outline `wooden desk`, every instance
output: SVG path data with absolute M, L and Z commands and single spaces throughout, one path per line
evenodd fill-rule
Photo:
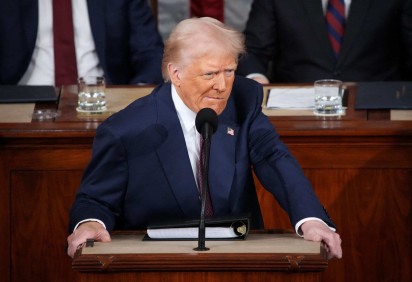
M 412 252 L 411 236 L 412 170 L 412 121 L 390 121 L 388 112 L 354 111 L 351 102 L 356 88 L 351 87 L 349 99 L 349 110 L 346 116 L 340 119 L 334 118 L 272 116 L 270 119 L 294 155 L 298 160 L 320 199 L 337 225 L 343 241 L 343 259 L 330 261 L 327 269 L 321 273 L 321 281 L 410 281 L 411 276 Z M 0 123 L 0 251 L 0 271 L 3 281 L 80 281 L 79 273 L 71 269 L 71 260 L 65 252 L 69 211 L 81 179 L 82 173 L 90 158 L 92 142 L 96 128 L 105 117 L 82 117 L 77 115 L 72 104 L 75 100 L 74 87 L 65 87 L 58 105 L 48 105 L 61 111 L 61 116 L 53 121 L 22 123 Z M 280 228 L 291 229 L 289 221 L 272 197 L 257 183 L 258 194 L 264 216 L 266 229 Z M 199 273 L 195 275 L 207 277 L 207 273 Z
M 285 277 L 289 277 L 288 281 L 319 281 L 320 272 L 327 267 L 326 253 L 319 242 L 310 242 L 298 237 L 293 233 L 274 232 L 249 234 L 247 240 L 211 241 L 206 242 L 210 250 L 205 252 L 197 252 L 192 249 L 197 246 L 197 241 L 142 241 L 143 234 L 117 234 L 112 236 L 112 241 L 108 243 L 102 243 L 96 242 L 93 247 L 84 247 L 77 252 L 73 261 L 73 269 L 81 272 L 82 281 L 111 281 L 115 279 L 123 282 L 127 278 L 136 281 L 159 281 L 161 277 L 167 277 L 169 281 L 212 281 L 208 279 L 204 279 L 194 273 L 208 272 L 208 276 L 214 281 L 228 281 L 223 279 L 229 276 L 237 281 L 253 281 L 260 282 L 267 274 L 271 276 L 270 281 L 283 281 Z M 97 275 L 101 273 L 112 273 L 112 275 Z

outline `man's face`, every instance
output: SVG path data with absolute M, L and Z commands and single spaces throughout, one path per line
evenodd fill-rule
M 196 113 L 203 108 L 212 108 L 219 116 L 226 106 L 228 99 L 230 95 L 234 80 L 234 73 L 237 66 L 235 58 L 227 54 L 227 52 L 216 50 L 191 61 L 186 67 L 177 67 L 169 64 L 169 73 L 173 84 L 174 84 L 179 95 L 187 107 Z

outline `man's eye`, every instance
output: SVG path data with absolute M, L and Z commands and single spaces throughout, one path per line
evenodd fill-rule
M 227 69 L 229 70 L 225 70 L 225 72 L 224 72 L 226 77 L 230 77 L 233 76 L 235 71 L 232 69 Z
M 206 79 L 210 79 L 214 78 L 215 74 L 214 72 L 209 72 L 211 73 L 207 73 L 203 74 L 203 77 Z

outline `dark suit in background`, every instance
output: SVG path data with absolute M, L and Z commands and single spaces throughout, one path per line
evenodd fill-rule
M 151 13 L 147 0 L 87 0 L 91 28 L 100 64 L 104 72 L 107 84 L 159 83 L 162 81 L 161 70 L 161 63 L 163 51 L 163 42 L 158 32 L 156 23 Z M 38 20 L 38 1 L 32 0 L 14 0 L 12 1 L 1 1 L 0 18 L 0 84 L 17 84 L 26 71 L 32 57 L 37 35 Z
M 136 101 L 120 112 L 110 117 L 98 127 L 93 147 L 92 159 L 85 172 L 81 186 L 71 211 L 70 222 L 70 233 L 78 222 L 90 218 L 98 219 L 104 222 L 108 231 L 115 229 L 144 229 L 151 220 L 184 219 L 198 218 L 200 211 L 199 193 L 191 166 L 182 129 L 171 95 L 171 84 L 167 83 L 160 86 L 149 95 Z M 289 215 L 293 227 L 301 218 L 316 217 L 335 227 L 315 195 L 307 179 L 285 145 L 280 140 L 268 118 L 261 112 L 262 88 L 257 82 L 241 77 L 236 77 L 226 108 L 218 118 L 218 128 L 212 139 L 210 156 L 209 187 L 215 216 L 245 213 L 252 213 L 251 223 L 253 228 L 263 228 L 263 223 L 252 175 L 252 167 L 265 188 L 271 192 Z
M 324 14 L 322 9 L 321 0 L 254 0 L 245 31 L 247 55 L 239 64 L 238 73 L 245 76 L 252 73 L 260 73 L 268 76 L 270 82 L 312 82 L 318 79 L 334 78 L 346 81 L 412 80 L 412 0 L 352 0 L 348 17 L 340 56 L 337 62 L 334 57 L 331 45 L 328 40 Z M 270 62 L 271 70 L 268 74 Z

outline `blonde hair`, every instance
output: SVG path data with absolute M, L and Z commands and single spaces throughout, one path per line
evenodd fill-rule
M 243 34 L 213 18 L 207 17 L 203 17 L 201 18 L 192 18 L 181 21 L 174 29 L 165 44 L 162 66 L 162 73 L 165 81 L 169 81 L 170 79 L 168 72 L 168 64 L 173 63 L 183 65 L 183 66 L 188 63 L 187 61 L 200 56 L 207 52 L 200 51 L 203 43 L 203 47 L 207 47 L 214 46 L 222 48 L 235 58 L 237 62 L 240 55 L 245 54 L 244 38 Z

